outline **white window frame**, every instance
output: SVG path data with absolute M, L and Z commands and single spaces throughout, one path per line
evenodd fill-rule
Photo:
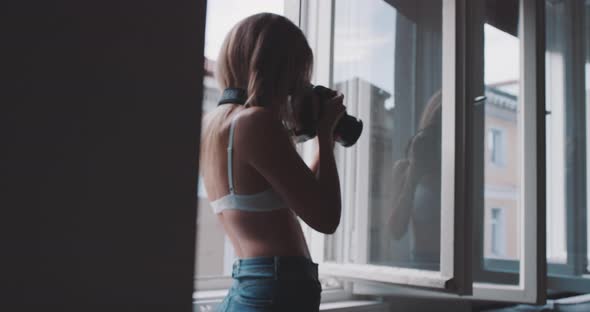
M 584 246 L 575 248 L 573 262 L 576 268 L 573 276 L 553 275 L 543 270 L 547 267 L 546 258 L 543 248 L 544 236 L 534 235 L 535 231 L 539 233 L 546 233 L 542 226 L 545 224 L 543 207 L 538 205 L 537 214 L 541 217 L 536 221 L 537 225 L 529 221 L 525 236 L 536 238 L 531 247 L 538 246 L 536 251 L 538 261 L 532 256 L 526 257 L 521 266 L 519 280 L 524 281 L 517 286 L 490 285 L 478 283 L 474 284 L 474 295 L 465 299 L 468 299 L 539 303 L 545 302 L 546 290 L 568 291 L 586 293 L 590 288 L 590 275 L 586 273 L 585 260 L 579 258 L 586 256 Z M 436 292 L 417 290 L 400 287 L 368 286 L 364 285 L 360 289 L 356 289 L 356 293 L 382 295 L 394 293 L 401 295 L 442 298 L 450 298 L 449 295 Z M 568 210 L 568 231 L 575 232 L 571 235 L 580 238 L 587 239 L 586 228 L 590 220 L 586 221 L 586 211 L 573 213 Z M 579 72 L 574 73 L 574 83 L 582 85 L 576 89 L 574 97 L 578 97 L 577 103 L 582 106 L 586 106 L 586 99 L 584 99 L 584 79 L 589 78 L 584 76 L 583 69 L 579 68 Z M 542 97 L 544 93 L 543 84 L 544 76 L 538 76 L 536 82 L 537 88 L 536 93 L 540 100 L 537 108 L 542 108 Z M 536 14 L 534 24 L 538 26 L 534 29 L 544 30 L 545 26 L 536 17 L 540 15 L 538 8 L 533 8 L 529 2 L 527 8 Z M 590 118 L 590 110 L 585 110 L 585 113 L 576 117 L 583 119 L 581 128 Z M 537 52 L 543 51 L 543 40 L 535 41 L 530 36 L 527 40 L 537 42 Z M 542 126 L 537 124 L 537 137 L 539 142 L 544 142 L 540 134 Z M 538 172 L 544 172 L 542 162 L 537 159 Z M 527 18 L 529 22 L 522 27 L 531 27 L 532 22 L 530 13 Z M 590 155 L 590 146 L 585 141 L 586 155 Z M 590 205 L 589 197 L 584 197 L 585 208 Z M 542 62 L 542 53 L 538 53 L 536 62 Z M 536 61 L 530 60 L 523 67 L 529 67 Z M 586 127 L 586 139 L 590 137 L 590 128 Z M 586 183 L 586 194 L 590 194 L 590 184 Z M 520 51 L 524 55 L 535 53 L 534 51 Z M 537 117 L 541 120 L 543 111 L 537 111 Z M 534 211 L 534 206 L 529 205 L 527 211 Z M 584 58 L 582 54 L 578 53 L 573 57 Z M 523 273 L 522 266 L 528 266 L 528 270 Z M 530 73 L 525 77 L 535 77 L 534 72 Z M 543 202 L 543 197 L 537 197 L 538 201 Z M 540 30 L 536 36 L 544 36 Z M 544 0 L 536 5 L 545 5 Z M 541 72 L 541 67 L 537 67 L 537 70 Z M 538 193 L 543 194 L 540 187 Z M 534 269 L 530 264 L 537 265 Z M 530 96 L 527 103 L 531 103 Z M 524 214 L 530 217 L 525 210 Z M 575 10 L 581 14 L 581 10 Z
M 300 27 L 306 35 L 308 41 L 314 53 L 314 64 L 313 83 L 328 86 L 332 83 L 332 65 L 331 58 L 333 47 L 333 32 L 332 28 L 333 18 L 333 0 L 298 0 L 300 4 L 297 16 L 293 15 L 292 20 L 297 21 Z M 314 230 L 303 222 L 300 222 L 313 260 L 320 264 L 320 280 L 324 289 L 322 293 L 322 302 L 346 299 L 352 297 L 352 283 L 327 276 L 322 270 L 322 264 L 324 260 L 327 236 Z M 307 163 L 311 162 L 316 148 L 312 141 L 299 145 L 299 151 Z M 341 174 L 340 178 L 342 190 L 346 187 L 345 179 L 342 175 L 341 169 L 345 160 L 342 153 L 336 152 L 337 163 Z M 346 206 L 346 197 L 343 201 L 343 206 Z M 342 232 L 342 224 L 338 230 Z
M 590 204 L 587 195 L 589 186 L 586 181 L 587 173 L 572 177 L 560 176 L 549 177 L 553 168 L 546 168 L 547 180 L 548 185 L 557 185 L 569 190 L 575 189 L 573 196 L 565 196 L 562 188 L 559 192 L 558 197 L 546 202 L 548 212 L 552 204 L 566 206 L 567 263 L 547 263 L 547 270 L 546 283 L 548 292 L 572 292 L 585 293 L 590 290 L 590 276 L 587 272 L 586 248 L 587 232 L 587 208 Z M 584 129 L 588 130 L 585 125 L 590 116 L 589 111 L 585 109 L 586 102 L 584 84 L 585 76 L 584 69 L 579 66 L 571 66 L 571 72 L 568 72 L 563 61 L 553 62 L 552 58 L 548 58 L 546 63 L 548 67 L 546 85 L 551 87 L 547 90 L 548 100 L 567 103 L 576 107 L 567 108 L 576 112 L 573 118 L 575 123 L 573 132 L 578 133 Z M 581 24 L 584 18 L 584 2 L 570 1 L 577 7 L 567 8 L 573 15 L 568 18 L 569 26 L 577 30 L 578 38 L 584 38 L 584 28 Z M 589 137 L 587 132 L 586 137 L 582 139 L 576 137 L 574 163 L 574 169 L 587 164 L 588 146 L 587 141 Z M 557 146 L 553 145 L 550 149 L 546 148 L 548 157 L 553 156 L 552 160 L 545 161 L 553 166 L 565 168 L 565 159 L 560 153 L 565 153 L 565 145 Z M 568 47 L 573 52 L 564 57 L 571 58 L 571 63 L 578 64 L 585 62 L 585 56 L 582 52 L 584 44 L 583 40 L 573 40 Z M 517 272 L 519 262 L 510 260 L 492 260 L 494 268 L 507 272 Z M 562 120 L 553 120 L 555 129 L 551 132 L 546 132 L 549 140 L 553 135 L 564 136 L 565 127 L 571 127 Z M 547 113 L 558 118 L 564 118 L 565 107 L 548 107 Z M 556 33 L 552 36 L 562 36 L 572 29 L 565 29 L 566 32 Z M 567 85 L 572 89 L 566 89 L 561 85 Z M 556 2 L 555 6 L 566 2 Z
M 485 283 L 474 283 L 473 297 L 479 299 L 498 300 L 512 302 L 543 303 L 546 298 L 545 205 L 544 196 L 545 183 L 538 183 L 539 179 L 544 182 L 544 139 L 545 135 L 544 122 L 544 94 L 545 90 L 544 67 L 545 58 L 544 35 L 544 1 L 528 0 L 519 0 L 519 15 L 520 19 L 518 32 L 520 41 L 520 95 L 518 100 L 520 109 L 518 117 L 520 158 L 519 158 L 521 185 L 520 203 L 521 207 L 519 219 L 522 223 L 519 235 L 522 242 L 519 252 L 520 256 L 519 285 L 504 285 Z
M 540 130 L 544 125 L 540 118 L 545 110 L 538 110 L 539 103 L 544 104 L 544 15 L 543 3 L 532 0 L 519 0 L 520 17 L 519 30 L 520 35 L 521 83 L 520 89 L 524 91 L 519 99 L 521 108 L 519 124 L 521 128 L 519 137 L 521 173 L 523 187 L 520 200 L 522 206 L 520 218 L 522 222 L 519 235 L 526 244 L 521 244 L 520 257 L 519 285 L 472 283 L 471 274 L 470 242 L 454 241 L 454 255 L 448 252 L 453 248 L 444 248 L 445 244 L 462 234 L 471 238 L 471 221 L 468 217 L 468 211 L 455 211 L 454 220 L 443 220 L 443 230 L 440 249 L 448 251 L 441 258 L 441 268 L 448 273 L 453 271 L 450 264 L 462 262 L 465 269 L 453 272 L 462 275 L 465 291 L 473 284 L 473 295 L 462 297 L 468 299 L 531 303 L 544 303 L 546 296 L 545 220 L 545 203 L 537 194 L 543 194 L 544 186 L 536 182 L 543 172 L 539 166 L 544 161 L 544 129 Z M 443 103 L 454 102 L 459 108 L 463 99 L 472 99 L 475 106 L 483 93 L 483 6 L 480 1 L 446 0 L 444 14 L 451 14 L 454 18 L 443 19 L 445 34 L 452 34 L 455 40 L 447 39 L 443 40 L 445 54 L 443 58 L 445 81 L 448 85 L 443 86 Z M 320 266 L 322 272 L 348 278 L 382 283 L 354 283 L 354 293 L 367 295 L 420 294 L 435 297 L 456 298 L 455 296 L 437 291 L 400 287 L 391 283 L 445 290 L 443 275 L 429 274 L 423 275 L 415 270 L 365 265 L 323 262 Z M 367 145 L 360 138 L 358 145 L 359 153 L 347 150 L 346 161 L 354 161 L 356 156 L 368 159 Z M 446 107 L 443 111 L 443 123 L 454 124 L 454 116 L 450 116 L 453 111 Z M 445 197 L 443 201 L 443 212 L 452 210 L 452 199 Z M 359 168 L 353 170 L 346 168 L 343 176 L 349 176 L 364 171 Z M 453 163 L 449 157 L 452 153 L 443 150 L 443 164 Z M 357 216 L 355 226 L 367 224 L 366 216 Z M 362 111 L 354 112 L 364 120 L 368 120 L 368 114 Z M 457 75 L 461 75 L 462 80 L 451 88 L 447 83 L 454 83 Z M 453 188 L 443 189 L 443 194 L 454 194 Z M 452 132 L 445 126 L 443 136 L 448 137 Z M 356 235 L 356 239 L 365 241 L 366 235 Z M 367 193 L 360 184 L 356 191 Z M 455 221 L 455 227 L 448 231 L 451 221 Z M 451 165 L 442 176 L 449 176 Z M 345 198 L 345 203 L 356 202 L 349 198 Z M 349 186 L 344 188 L 345 197 L 349 191 Z M 482 29 L 475 27 L 479 23 Z
M 368 280 L 433 288 L 465 294 L 471 293 L 470 250 L 470 240 L 465 239 L 467 227 L 455 225 L 465 224 L 468 217 L 463 205 L 455 205 L 455 127 L 443 127 L 442 135 L 447 140 L 443 145 L 442 157 L 443 179 L 449 183 L 444 183 L 441 192 L 442 211 L 441 229 L 441 272 L 434 272 L 421 270 L 362 264 L 329 262 L 324 259 L 325 236 L 313 231 L 310 238 L 313 257 L 320 263 L 320 273 L 355 280 Z M 360 263 L 366 259 L 368 216 L 368 162 L 370 151 L 368 147 L 368 135 L 364 134 L 358 141 L 356 147 L 343 150 L 339 156 L 340 163 L 343 194 L 343 223 L 339 227 L 352 236 L 354 243 L 345 245 L 342 254 L 351 254 L 350 247 Z M 443 124 L 454 125 L 457 112 L 452 103 L 461 103 L 465 101 L 464 90 L 457 77 L 463 74 L 465 64 L 456 52 L 464 38 L 458 26 L 458 11 L 464 8 L 464 0 L 443 0 L 443 35 L 444 39 L 443 56 Z M 309 14 L 312 26 L 315 22 L 316 31 L 309 32 L 308 39 L 315 45 L 316 63 L 315 82 L 330 85 L 332 81 L 332 64 L 334 1 L 316 1 L 303 1 L 315 5 L 316 12 L 322 19 L 314 18 L 314 14 Z M 365 129 L 370 129 L 370 111 L 368 107 L 355 107 L 348 104 L 347 109 L 349 113 L 362 119 L 365 124 Z

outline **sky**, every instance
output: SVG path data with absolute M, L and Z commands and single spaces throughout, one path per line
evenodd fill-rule
M 381 0 L 366 0 L 362 2 L 354 0 L 340 0 L 336 8 L 335 16 L 334 63 L 334 82 L 345 81 L 355 77 L 359 77 L 392 94 L 394 85 L 395 37 L 392 33 L 396 24 L 396 12 L 393 7 Z
M 248 16 L 262 12 L 269 12 L 283 15 L 284 7 L 282 0 L 211 0 L 207 2 L 207 13 L 205 43 L 205 56 L 210 59 L 215 60 L 225 36 L 237 22 Z
M 511 80 L 518 80 L 519 76 L 519 55 L 520 51 L 519 44 L 519 39 L 515 37 L 486 24 L 484 27 L 485 45 L 484 51 L 485 69 L 485 75 L 484 80 L 486 84 Z

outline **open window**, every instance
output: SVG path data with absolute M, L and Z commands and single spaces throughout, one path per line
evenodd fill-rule
M 311 18 L 307 24 L 316 57 L 315 83 L 329 85 L 343 92 L 348 112 L 364 121 L 364 132 L 356 146 L 347 149 L 336 147 L 344 197 L 342 223 L 335 235 L 328 236 L 312 233 L 311 238 L 314 257 L 319 262 L 322 275 L 355 280 L 368 280 L 416 286 L 448 292 L 466 294 L 471 292 L 470 271 L 466 262 L 470 242 L 465 241 L 465 223 L 467 215 L 463 204 L 456 202 L 457 185 L 463 185 L 463 176 L 456 176 L 456 139 L 463 137 L 461 126 L 456 128 L 456 118 L 464 108 L 464 93 L 460 83 L 465 64 L 455 53 L 464 40 L 457 25 L 462 4 L 455 1 L 354 1 L 306 1 L 309 11 L 314 11 L 322 20 Z M 411 169 L 416 176 L 402 182 L 403 167 L 410 153 L 417 158 Z M 415 201 L 423 209 L 412 218 L 407 217 L 408 209 Z M 407 215 L 402 223 L 394 214 Z M 411 194 L 413 198 L 402 198 L 402 194 Z M 393 177 L 396 169 L 400 177 Z M 391 190 L 395 184 L 398 192 Z M 395 201 L 400 203 L 396 211 Z
M 474 220 L 474 236 L 473 262 L 474 276 L 474 297 L 484 299 L 537 303 L 544 302 L 546 291 L 545 230 L 545 167 L 544 52 L 544 3 L 537 1 L 481 1 L 480 6 L 475 8 L 479 14 L 478 28 L 483 30 L 483 42 L 478 43 L 483 51 L 482 66 L 473 67 L 483 80 L 474 86 L 486 96 L 486 102 L 475 109 L 473 125 L 473 173 L 475 189 L 473 194 Z M 490 145 L 498 150 L 489 150 Z
M 327 84 L 343 92 L 349 113 L 362 119 L 365 125 L 363 136 L 354 148 L 337 148 L 344 200 L 342 223 L 335 236 L 310 233 L 315 259 L 319 260 L 321 274 L 354 281 L 355 293 L 381 295 L 400 291 L 386 285 L 403 285 L 453 294 L 469 295 L 473 298 L 519 302 L 544 302 L 546 273 L 545 250 L 545 167 L 544 54 L 544 6 L 533 0 L 507 1 L 367 1 L 360 4 L 354 1 L 305 1 L 322 19 L 305 23 L 313 35 L 316 58 L 316 83 Z M 410 208 L 409 216 L 399 213 L 404 205 Z

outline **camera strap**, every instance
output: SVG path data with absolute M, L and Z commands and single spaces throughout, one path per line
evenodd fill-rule
M 218 107 L 219 105 L 228 104 L 239 104 L 243 105 L 246 102 L 247 98 L 247 94 L 246 90 L 239 88 L 226 88 L 222 93 L 221 97 L 218 103 Z

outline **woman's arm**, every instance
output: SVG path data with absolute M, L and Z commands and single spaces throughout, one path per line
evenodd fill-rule
M 289 207 L 294 211 L 310 226 L 318 231 L 329 234 L 335 231 L 340 221 L 341 208 L 340 195 L 340 185 L 334 157 L 332 150 L 333 140 L 331 132 L 321 130 L 318 137 L 320 158 L 321 174 L 316 178 L 314 174 L 297 153 L 280 121 L 263 109 L 259 109 L 241 117 L 235 131 L 235 147 L 237 152 L 272 185 L 273 189 L 283 198 Z
M 315 144 L 315 153 L 314 158 L 310 164 L 310 168 L 314 176 L 318 177 L 319 172 L 321 155 L 320 150 L 318 137 L 317 136 L 314 140 Z M 332 144 L 332 148 L 331 153 L 333 153 L 334 147 L 334 141 Z
M 341 213 L 341 198 L 340 183 L 335 159 L 333 150 L 334 150 L 333 130 L 328 130 L 324 131 L 320 130 L 318 134 L 319 150 L 320 159 L 318 163 L 320 168 L 317 168 L 315 174 L 324 192 L 331 196 L 333 201 L 337 203 L 337 205 L 325 207 L 331 210 L 330 214 L 333 214 L 337 218 L 338 222 L 334 228 L 335 231 L 340 219 Z

